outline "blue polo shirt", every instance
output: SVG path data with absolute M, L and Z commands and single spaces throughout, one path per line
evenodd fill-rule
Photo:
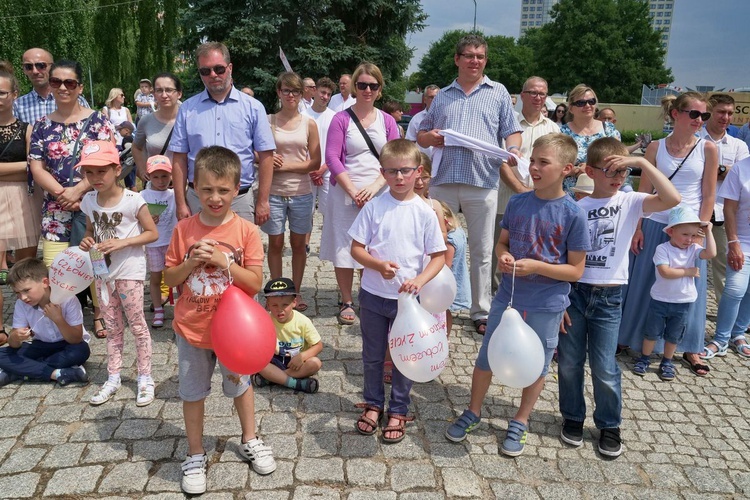
M 233 88 L 222 102 L 215 101 L 206 90 L 185 101 L 180 107 L 175 123 L 169 149 L 172 153 L 187 153 L 187 181 L 194 182 L 194 161 L 199 150 L 205 147 L 216 145 L 226 147 L 238 155 L 242 164 L 240 188 L 249 188 L 254 180 L 254 151 L 275 151 L 275 144 L 265 109 L 259 101 Z

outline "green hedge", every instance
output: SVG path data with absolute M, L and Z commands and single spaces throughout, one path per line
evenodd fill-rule
M 621 131 L 622 141 L 623 143 L 628 145 L 636 143 L 636 136 L 645 133 L 651 133 L 652 137 L 652 140 L 657 140 L 666 137 L 668 133 L 666 133 L 661 130 L 629 130 L 625 131 Z

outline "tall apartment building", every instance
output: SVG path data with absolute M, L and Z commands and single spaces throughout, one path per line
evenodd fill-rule
M 556 4 L 559 0 L 521 0 L 522 4 L 522 8 L 520 24 L 520 35 L 523 36 L 528 29 L 539 27 L 551 21 L 550 12 L 552 6 Z M 661 41 L 663 49 L 668 50 L 669 41 L 675 0 L 643 0 L 648 2 L 652 26 L 661 33 Z

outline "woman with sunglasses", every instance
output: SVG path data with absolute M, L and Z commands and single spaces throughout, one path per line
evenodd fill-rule
M 156 155 L 164 155 L 172 160 L 173 154 L 168 148 L 170 139 L 181 101 L 183 89 L 180 79 L 172 73 L 164 72 L 154 77 L 154 96 L 157 107 L 155 112 L 145 115 L 140 119 L 135 135 L 133 146 L 133 154 L 136 164 L 138 177 L 147 183 L 146 163 L 149 158 Z
M 565 119 L 568 109 L 567 105 L 565 103 L 561 103 L 557 105 L 554 111 L 549 118 L 561 127 L 566 123 Z
M 576 198 L 572 190 L 575 185 L 578 175 L 584 172 L 588 147 L 594 140 L 604 137 L 615 137 L 619 139 L 617 131 L 612 123 L 604 123 L 595 119 L 595 114 L 597 99 L 595 92 L 589 87 L 584 84 L 578 84 L 570 93 L 568 97 L 568 112 L 565 123 L 560 128 L 561 133 L 569 135 L 575 140 L 578 146 L 578 153 L 574 170 L 564 180 L 563 188 L 571 197 Z
M 83 78 L 81 65 L 75 61 L 62 60 L 52 64 L 49 81 L 57 107 L 56 111 L 38 120 L 33 127 L 30 141 L 29 164 L 35 184 L 44 190 L 41 221 L 43 258 L 48 267 L 57 254 L 69 246 L 79 245 L 86 229 L 85 216 L 80 210 L 80 202 L 83 196 L 91 187 L 79 169 L 74 168 L 80 158 L 81 152 L 88 142 L 99 140 L 114 140 L 114 130 L 106 115 L 80 105 L 78 98 L 83 92 Z M 95 332 L 98 337 L 106 337 L 106 329 L 96 307 L 95 312 Z
M 718 151 L 713 143 L 695 136 L 711 114 L 707 112 L 708 102 L 706 95 L 695 92 L 688 92 L 677 96 L 667 96 L 661 100 L 665 118 L 674 124 L 674 130 L 667 138 L 650 143 L 645 152 L 645 159 L 655 165 L 673 184 L 681 194 L 682 204 L 692 209 L 702 221 L 709 222 L 713 212 L 718 171 Z M 631 244 L 631 274 L 628 288 L 623 300 L 623 311 L 618 344 L 640 352 L 646 311 L 650 301 L 650 289 L 655 280 L 653 257 L 657 246 L 670 239 L 663 231 L 667 224 L 669 211 L 656 212 L 641 220 L 641 226 L 636 231 Z M 698 356 L 703 353 L 705 332 L 707 285 L 707 268 L 705 259 L 696 261 L 700 274 L 695 280 L 699 298 L 691 305 L 686 330 L 677 350 L 684 353 L 683 361 L 697 376 L 705 376 L 710 369 Z M 641 176 L 639 192 L 651 193 L 654 189 L 648 176 Z
M 338 112 L 332 119 L 327 139 L 325 161 L 331 173 L 331 183 L 323 226 L 320 254 L 321 259 L 333 262 L 335 274 L 341 297 L 340 309 L 337 318 L 340 324 L 353 325 L 355 317 L 352 295 L 354 269 L 363 269 L 351 256 L 352 239 L 347 233 L 361 208 L 387 185 L 380 171 L 379 152 L 386 142 L 400 138 L 398 127 L 392 116 L 375 108 L 374 104 L 382 95 L 383 77 L 378 67 L 371 63 L 363 63 L 355 70 L 351 80 L 351 95 L 356 97 L 356 103 L 347 110 Z
M 133 123 L 132 116 L 130 110 L 124 106 L 125 100 L 124 92 L 119 88 L 112 88 L 110 91 L 104 106 L 101 111 L 109 120 L 115 129 L 115 133 L 116 143 L 118 147 L 122 146 L 122 142 L 123 138 L 117 130 L 120 124 L 126 121 Z
M 306 246 L 307 238 L 312 230 L 312 219 L 310 215 L 314 208 L 314 198 L 309 173 L 320 168 L 321 160 L 320 144 L 316 122 L 305 114 L 300 113 L 299 106 L 304 88 L 302 79 L 294 72 L 284 72 L 278 78 L 276 84 L 277 96 L 281 104 L 281 109 L 268 117 L 276 146 L 273 156 L 273 173 L 269 195 L 270 212 L 269 219 L 260 227 L 268 236 L 268 263 L 272 279 L 281 278 L 285 227 L 288 218 L 292 256 L 292 280 L 298 293 L 295 308 L 299 312 L 307 310 L 308 306 L 301 294 L 303 277 L 307 258 Z
M 35 256 L 41 230 L 41 191 L 30 196 L 27 187 L 26 161 L 28 150 L 28 141 L 31 131 L 30 125 L 14 117 L 13 105 L 19 94 L 19 87 L 11 64 L 6 61 L 0 61 L 0 213 L 4 214 L 0 222 L 0 251 L 3 255 L 2 260 L 5 265 L 5 250 L 14 249 L 16 260 Z M 8 341 L 4 330 L 4 318 L 0 317 L 0 346 Z M 7 278 L 7 264 L 2 269 L 1 285 Z M 0 315 L 3 310 L 3 295 L 0 291 Z

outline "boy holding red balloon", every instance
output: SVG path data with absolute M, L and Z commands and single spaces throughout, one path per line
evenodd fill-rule
M 621 371 L 615 357 L 622 313 L 621 306 L 624 285 L 628 283 L 628 257 L 631 247 L 631 241 L 644 214 L 667 210 L 680 202 L 680 194 L 670 180 L 645 158 L 630 157 L 626 147 L 616 138 L 601 138 L 591 144 L 587 153 L 586 174 L 593 180 L 594 188 L 592 194 L 577 202 L 587 214 L 592 249 L 587 255 L 583 276 L 573 285 L 559 346 L 559 407 L 564 420 L 561 432 L 561 441 L 576 447 L 583 445 L 583 430 L 586 413 L 584 394 L 584 371 L 587 354 L 593 382 L 594 422 L 600 433 L 598 448 L 602 455 L 613 458 L 623 453 L 620 432 L 622 399 L 621 388 Z M 625 192 L 619 191 L 633 167 L 642 168 L 642 179 L 648 179 L 657 192 Z
M 422 171 L 420 151 L 414 143 L 403 139 L 398 139 L 385 144 L 380 154 L 381 172 L 389 187 L 389 191 L 366 203 L 348 231 L 353 240 L 351 250 L 352 257 L 364 267 L 359 298 L 360 302 L 360 325 L 363 339 L 362 356 L 364 368 L 364 403 L 357 405 L 364 409 L 356 425 L 357 431 L 364 435 L 374 435 L 384 411 L 385 395 L 383 377 L 389 330 L 396 316 L 399 292 L 418 294 L 423 285 L 436 276 L 444 266 L 444 255 L 446 248 L 435 212 L 414 191 L 415 183 Z M 384 443 L 397 443 L 405 437 L 405 423 L 414 419 L 407 416 L 412 382 L 394 366 L 392 373 L 390 406 L 387 420 L 382 429 Z M 430 263 L 424 266 L 425 254 L 431 257 Z
M 501 231 L 495 251 L 498 257 L 498 268 L 504 275 L 490 309 L 487 328 L 474 368 L 469 407 L 446 431 L 446 438 L 454 442 L 463 441 L 468 433 L 479 424 L 482 405 L 492 380 L 492 373 L 488 357 L 488 347 L 503 314 L 510 302 L 540 339 L 544 350 L 543 370 L 532 384 L 523 389 L 520 407 L 509 423 L 506 437 L 500 450 L 503 454 L 516 457 L 522 453 L 525 446 L 530 415 L 544 387 L 545 378 L 557 344 L 560 323 L 568 303 L 569 282 L 577 281 L 583 273 L 585 256 L 590 244 L 584 211 L 563 191 L 563 179 L 572 172 L 577 153 L 576 142 L 569 136 L 557 133 L 545 135 L 535 141 L 530 159 L 530 175 L 534 182 L 534 190 L 511 197 L 500 225 Z
M 48 268 L 40 259 L 26 258 L 16 263 L 9 272 L 8 283 L 18 297 L 14 308 L 12 328 L 7 340 L 8 347 L 0 350 L 0 388 L 15 380 L 25 379 L 36 380 L 51 380 L 63 385 L 73 382 L 87 382 L 88 378 L 85 369 L 81 366 L 90 356 L 89 342 L 90 337 L 83 326 L 83 312 L 79 302 L 75 296 L 65 298 L 61 304 L 52 304 Z
M 317 393 L 319 382 L 313 376 L 321 369 L 322 363 L 318 356 L 323 348 L 320 335 L 310 319 L 295 310 L 298 294 L 292 280 L 282 277 L 268 282 L 263 289 L 266 300 L 266 306 L 272 318 L 278 340 L 275 353 L 270 363 L 262 370 L 253 376 L 253 383 L 258 387 L 264 387 L 272 383 L 285 386 L 292 389 L 309 393 Z
M 232 284 L 251 297 L 259 291 L 262 284 L 263 249 L 257 226 L 239 216 L 231 210 L 231 204 L 239 190 L 241 163 L 236 153 L 219 146 L 210 146 L 199 151 L 195 160 L 194 188 L 202 208 L 200 213 L 177 222 L 166 256 L 165 282 L 169 287 L 182 286 L 182 292 L 175 306 L 173 325 L 178 349 L 179 393 L 182 400 L 188 447 L 187 459 L 182 463 L 182 490 L 188 494 L 201 494 L 206 491 L 206 467 L 208 459 L 202 444 L 205 401 L 211 390 L 211 379 L 217 359 L 213 349 L 210 331 L 219 302 L 224 291 Z M 272 451 L 255 434 L 254 393 L 248 376 L 231 371 L 219 360 L 224 395 L 234 399 L 242 430 L 239 452 L 259 474 L 270 474 L 277 468 Z M 253 349 L 245 343 L 256 333 L 253 324 L 242 324 L 242 316 L 239 311 L 231 323 L 238 349 Z

